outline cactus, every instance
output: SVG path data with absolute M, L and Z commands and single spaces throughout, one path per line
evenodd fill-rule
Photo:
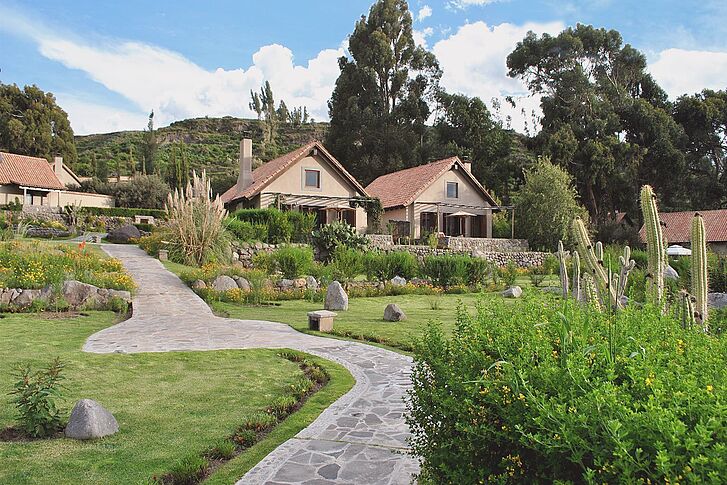
M 578 251 L 573 251 L 573 255 L 572 259 L 573 269 L 572 286 L 573 284 L 572 292 L 573 298 L 577 301 L 581 301 L 581 282 L 580 261 L 580 257 Z
M 598 294 L 597 286 L 593 278 L 590 274 L 586 273 L 583 276 L 583 286 L 584 298 L 587 304 L 593 305 L 597 310 L 601 311 L 602 309 L 601 301 Z
M 678 312 L 678 317 L 680 317 L 682 322 L 682 326 L 685 328 L 693 326 L 696 322 L 695 321 L 695 315 L 693 302 L 693 298 L 687 291 L 683 290 L 679 292 L 680 304 Z
M 629 275 L 635 266 L 635 261 L 631 259 L 631 251 L 628 245 L 624 247 L 624 255 L 619 256 L 620 272 L 615 285 L 617 297 L 621 300 L 625 293 Z
M 564 250 L 562 241 L 559 241 L 558 246 L 557 256 L 559 260 L 559 273 L 562 290 L 562 295 L 564 299 L 568 299 L 569 287 L 569 283 L 568 278 L 567 267 L 566 262 L 567 254 Z
M 588 275 L 592 277 L 600 299 L 603 304 L 609 304 L 612 308 L 617 309 L 622 308 L 622 305 L 616 294 L 609 275 L 604 268 L 602 259 L 599 259 L 591 243 L 589 235 L 581 218 L 577 217 L 573 222 L 573 232 L 578 247 L 578 251 L 581 255 Z M 598 243 L 596 249 L 602 258 L 603 255 L 602 245 Z M 588 291 L 588 287 L 583 289 Z
M 692 294 L 695 300 L 694 305 L 694 313 L 697 321 L 707 330 L 708 308 L 708 285 L 707 262 L 706 237 L 704 223 L 702 216 L 697 212 L 692 220 L 691 235 L 691 268 Z
M 648 255 L 647 280 L 649 283 L 647 294 L 650 302 L 663 307 L 664 281 L 664 271 L 666 266 L 665 243 L 662 233 L 661 223 L 659 219 L 656 201 L 656 197 L 652 189 L 648 184 L 642 187 L 640 197 L 646 235 L 647 251 Z
M 596 255 L 597 260 L 601 262 L 601 264 L 603 263 L 604 255 L 603 246 L 602 242 L 598 241 L 597 241 L 595 245 L 594 251 L 595 257 Z

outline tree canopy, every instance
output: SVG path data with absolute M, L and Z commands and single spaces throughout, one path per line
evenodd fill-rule
M 77 156 L 73 133 L 66 113 L 57 104 L 53 94 L 44 92 L 34 85 L 21 88 L 14 84 L 0 84 L 0 149 L 14 153 L 44 158 L 50 161 L 56 156 L 62 156 L 71 167 L 77 161 Z

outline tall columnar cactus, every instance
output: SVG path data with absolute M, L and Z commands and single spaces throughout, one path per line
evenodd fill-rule
M 597 257 L 582 219 L 579 217 L 573 221 L 573 231 L 575 239 L 586 269 L 586 274 L 590 275 L 594 281 L 599 297 L 602 303 L 616 309 L 622 308 L 622 305 L 611 282 L 610 277 L 603 265 L 603 261 Z M 603 255 L 602 246 L 599 251 L 600 255 Z
M 577 301 L 581 301 L 581 280 L 580 261 L 580 257 L 578 251 L 573 251 L 572 262 L 573 269 L 572 284 L 573 285 L 572 292 L 573 298 Z
M 601 300 L 598 293 L 596 282 L 591 274 L 587 273 L 583 275 L 583 289 L 585 302 L 592 305 L 600 311 L 602 308 Z
M 664 290 L 664 273 L 666 266 L 665 242 L 662 233 L 661 223 L 658 214 L 656 202 L 656 197 L 650 185 L 644 185 L 641 190 L 640 199 L 644 222 L 648 258 L 647 279 L 649 287 L 647 293 L 649 301 L 661 307 L 662 305 Z
M 679 305 L 677 313 L 681 320 L 684 328 L 693 326 L 696 323 L 695 318 L 695 313 L 694 309 L 693 298 L 685 289 L 679 292 Z
M 559 241 L 558 246 L 557 256 L 560 264 L 559 269 L 559 273 L 562 290 L 562 295 L 565 300 L 568 296 L 569 290 L 569 285 L 567 267 L 566 260 L 567 254 L 564 250 L 562 241 Z
M 695 300 L 694 305 L 694 311 L 697 322 L 707 329 L 708 309 L 708 280 L 706 238 L 704 222 L 702 216 L 697 212 L 692 220 L 691 235 L 691 268 L 692 294 Z
M 619 300 L 624 296 L 630 272 L 635 268 L 635 261 L 631 259 L 631 250 L 629 246 L 625 246 L 623 255 L 619 256 L 620 273 L 615 281 L 616 293 Z

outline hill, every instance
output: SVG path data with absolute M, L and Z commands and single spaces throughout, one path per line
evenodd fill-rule
M 280 125 L 275 146 L 262 146 L 263 133 L 261 121 L 231 117 L 213 118 L 204 117 L 177 121 L 168 126 L 156 130 L 159 147 L 156 161 L 158 166 L 164 167 L 169 159 L 172 149 L 182 147 L 188 159 L 191 168 L 199 170 L 204 169 L 215 177 L 237 177 L 239 141 L 245 136 L 253 139 L 255 156 L 262 161 L 266 161 L 306 143 L 312 139 L 324 139 L 329 123 L 315 123 L 296 126 L 289 124 Z M 79 136 L 75 137 L 79 161 L 73 167 L 79 175 L 91 175 L 91 160 L 95 153 L 97 160 L 108 160 L 110 172 L 115 173 L 117 162 L 123 175 L 129 172 L 129 154 L 132 149 L 135 162 L 139 164 L 139 154 L 144 132 L 140 130 Z

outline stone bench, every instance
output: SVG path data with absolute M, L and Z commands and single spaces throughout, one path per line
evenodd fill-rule
M 334 317 L 338 315 L 334 312 L 326 310 L 320 310 L 316 311 L 307 312 L 308 318 L 309 329 L 324 332 L 331 332 L 333 329 L 333 323 Z

